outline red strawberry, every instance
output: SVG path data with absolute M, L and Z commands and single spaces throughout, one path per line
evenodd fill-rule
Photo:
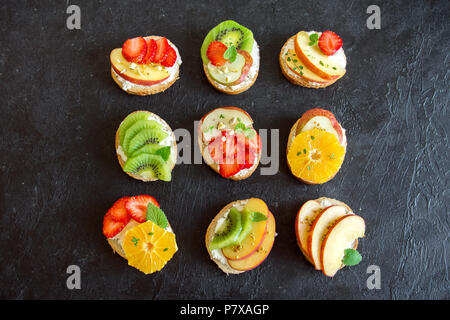
M 125 207 L 125 203 L 127 202 L 129 198 L 127 196 L 116 201 L 109 211 L 107 212 L 111 215 L 112 219 L 118 222 L 128 223 L 130 219 L 130 217 Z
M 222 43 L 219 41 L 214 41 L 209 44 L 206 54 L 208 58 L 214 66 L 223 66 L 226 62 L 227 60 L 223 57 L 226 50 L 227 50 L 227 46 Z
M 222 161 L 223 157 L 224 143 L 222 140 L 223 135 L 219 135 L 219 136 L 213 139 L 208 145 L 208 149 L 212 158 L 214 162 L 219 163 Z
M 156 41 L 153 39 L 149 39 L 147 42 L 147 51 L 145 56 L 143 59 L 142 63 L 146 64 L 149 63 L 154 62 L 155 57 L 157 48 Z
M 147 50 L 147 43 L 144 38 L 140 37 L 135 37 L 137 38 L 128 39 L 123 45 L 122 49 L 122 53 L 126 60 L 130 62 L 141 63 L 143 58 L 145 57 Z
M 320 39 L 319 37 L 318 45 L 323 53 L 329 56 L 334 54 L 342 47 L 343 43 L 342 39 L 338 36 L 338 35 L 331 31 L 326 31 L 322 33 Z
M 232 176 L 236 174 L 243 169 L 244 165 L 243 164 L 231 163 L 222 163 L 224 164 L 220 164 L 220 169 L 219 171 L 221 176 L 227 178 Z
M 159 203 L 152 197 L 148 195 L 141 195 L 139 196 L 135 196 L 128 199 L 125 203 L 126 210 L 128 211 L 128 214 L 130 214 L 132 218 L 138 222 L 142 223 L 146 221 L 147 207 L 149 203 L 153 203 L 155 206 L 159 207 Z
M 172 67 L 175 63 L 177 59 L 177 55 L 175 49 L 171 46 L 169 44 L 168 48 L 167 53 L 164 59 L 160 62 L 162 66 L 168 67 Z
M 110 212 L 109 210 L 105 216 L 104 215 L 103 226 L 103 234 L 108 238 L 110 238 L 116 236 L 125 227 L 127 223 L 119 221 L 115 221 L 112 217 Z
M 251 139 L 246 139 L 245 143 L 247 149 L 255 151 L 258 153 L 260 152 L 262 143 L 259 135 L 256 131 L 256 137 L 250 140 Z
M 169 45 L 167 39 L 164 37 L 160 37 L 162 38 L 158 38 L 156 41 L 157 48 L 156 53 L 154 60 L 155 63 L 160 63 L 165 57 L 167 53 Z

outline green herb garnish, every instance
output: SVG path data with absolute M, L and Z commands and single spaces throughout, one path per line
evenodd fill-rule
M 311 140 L 314 140 L 316 138 L 313 136 L 311 136 Z
M 147 212 L 146 217 L 147 221 L 151 221 L 158 225 L 160 227 L 164 229 L 166 229 L 168 225 L 168 221 L 166 216 L 162 210 L 150 202 L 147 207 Z
M 245 124 L 244 124 L 241 122 L 239 122 L 234 128 L 234 130 L 238 132 L 239 131 L 244 131 L 246 128 Z
M 310 43 L 309 41 L 309 45 L 311 46 L 316 45 L 318 43 L 319 37 L 317 33 L 314 33 L 309 36 Z
M 356 250 L 352 249 L 345 249 L 344 253 L 344 257 L 342 261 L 346 266 L 353 266 L 359 264 L 362 259 L 362 257 L 360 253 Z
M 138 242 L 140 239 L 133 237 L 131 241 L 134 243 L 134 246 L 137 246 Z
M 256 133 L 254 129 L 250 128 L 246 128 L 244 131 L 244 135 L 249 139 L 251 140 L 252 139 L 256 136 Z
M 267 216 L 259 212 L 253 212 L 251 215 L 251 220 L 254 222 L 266 221 L 267 220 Z
M 166 161 L 167 161 L 169 157 L 171 152 L 171 148 L 170 146 L 166 146 L 166 147 L 161 148 L 156 151 L 155 154 L 161 156 L 165 162 Z
M 229 46 L 225 52 L 223 57 L 226 59 L 231 63 L 235 61 L 237 54 L 236 46 L 232 45 L 230 47 Z
M 219 118 L 223 119 L 224 118 L 225 118 L 223 114 L 220 114 Z

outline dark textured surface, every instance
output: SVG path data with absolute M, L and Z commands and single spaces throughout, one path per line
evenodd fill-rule
M 449 299 L 449 134 L 449 31 L 450 6 L 448 1 L 380 1 L 382 30 L 368 30 L 366 8 L 374 1 L 268 1 L 194 2 L 187 4 L 183 1 L 77 1 L 82 13 L 81 30 L 70 31 L 66 28 L 67 2 L 33 1 L 3 1 L 0 5 L 0 101 L 2 113 L 0 120 L 0 298 L 129 298 L 162 299 L 183 298 L 378 299 Z M 186 128 L 193 134 L 193 122 L 215 106 L 236 105 L 250 112 L 257 128 L 280 129 L 280 170 L 276 176 L 261 176 L 259 169 L 249 180 L 234 182 L 222 179 L 205 165 L 180 165 L 175 168 L 173 183 L 143 183 L 130 178 L 119 169 L 114 150 L 114 135 L 120 121 L 130 112 L 144 108 L 159 114 L 174 128 Z M 128 266 L 125 260 L 113 254 L 101 232 L 103 215 L 117 198 L 136 194 L 151 194 L 158 199 L 176 231 L 179 251 L 161 273 L 147 276 Z M 296 244 L 293 221 L 302 202 L 321 196 L 334 197 L 347 203 L 367 221 L 367 237 L 359 243 L 364 259 L 358 266 L 342 270 L 332 279 L 327 278 L 306 262 Z M 204 246 L 204 233 L 211 219 L 227 202 L 253 196 L 263 197 L 276 216 L 278 236 L 271 255 L 259 268 L 241 275 L 227 277 L 210 261 Z M 303 185 L 291 176 L 286 164 L 284 150 L 289 128 L 303 112 L 315 105 L 330 109 L 347 130 L 349 143 L 345 163 L 335 179 L 321 186 Z M 182 55 L 181 79 L 165 93 L 147 97 L 131 96 L 120 90 L 110 77 L 109 52 L 131 36 L 163 34 L 177 45 Z M 250 27 L 261 48 L 261 67 L 258 80 L 250 90 L 237 96 L 227 96 L 214 90 L 204 76 L 199 55 L 200 46 L 208 30 L 219 22 L 230 18 Z M 278 53 L 284 42 L 299 30 L 321 30 L 332 29 L 342 36 L 348 61 L 347 75 L 330 88 L 315 90 L 293 86 L 282 76 L 278 63 Z M 82 289 L 71 291 L 66 288 L 66 267 L 71 264 L 80 265 Z M 381 268 L 381 290 L 368 290 L 366 268 L 373 263 Z

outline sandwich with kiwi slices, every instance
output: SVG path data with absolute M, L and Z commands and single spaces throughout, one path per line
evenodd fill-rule
M 177 157 L 177 150 L 176 137 L 168 124 L 161 118 L 157 115 L 149 111 L 140 110 L 129 114 L 121 123 L 116 133 L 115 140 L 115 147 L 118 160 L 124 172 L 133 178 L 146 182 L 160 180 L 167 181 L 171 181 L 172 175 L 171 173 L 176 163 Z
M 201 56 L 203 64 L 203 69 L 208 80 L 214 88 L 221 92 L 232 95 L 238 94 L 247 90 L 254 84 L 258 75 L 260 62 L 259 47 L 254 39 L 252 31 L 232 20 L 226 20 L 210 30 L 203 42 L 201 49 Z
M 268 256 L 273 246 L 276 234 L 276 228 L 275 217 L 269 210 L 267 205 L 263 200 L 256 198 L 249 198 L 251 199 L 240 200 L 232 202 L 227 205 L 217 214 L 208 227 L 206 232 L 205 239 L 206 247 L 211 259 L 215 262 L 220 269 L 227 274 L 238 274 L 258 267 Z

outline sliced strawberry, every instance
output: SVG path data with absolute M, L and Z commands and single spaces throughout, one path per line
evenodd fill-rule
M 208 58 L 214 66 L 222 66 L 228 61 L 223 57 L 226 50 L 227 50 L 227 46 L 222 43 L 219 41 L 214 41 L 209 44 L 206 54 Z
M 156 53 L 154 60 L 155 63 L 160 63 L 166 56 L 168 49 L 169 45 L 167 39 L 164 37 L 160 37 L 162 38 L 158 38 L 156 41 L 157 48 Z
M 318 45 L 323 53 L 329 56 L 334 54 L 342 47 L 343 43 L 342 39 L 338 36 L 338 35 L 331 31 L 326 31 L 322 33 L 320 39 L 319 37 Z
M 108 238 L 114 237 L 115 236 L 120 232 L 121 232 L 123 228 L 128 224 L 120 221 L 116 221 L 112 218 L 110 210 L 104 217 L 103 224 L 103 234 Z
M 168 67 L 172 67 L 175 63 L 177 59 L 177 55 L 175 49 L 171 46 L 169 44 L 168 48 L 167 53 L 164 59 L 160 62 L 162 66 Z
M 208 145 L 208 149 L 211 156 L 214 162 L 219 163 L 222 161 L 223 157 L 223 149 L 224 143 L 222 140 L 223 135 L 219 135 L 219 136 L 213 139 Z
M 157 48 L 156 41 L 153 39 L 149 39 L 147 42 L 147 49 L 145 57 L 143 59 L 142 63 L 147 64 L 153 62 L 154 62 L 155 57 Z
M 119 222 L 128 223 L 130 219 L 130 217 L 125 207 L 125 203 L 130 199 L 127 196 L 116 201 L 109 211 L 108 212 L 115 221 Z
M 221 176 L 227 178 L 233 176 L 243 169 L 244 165 L 245 164 L 229 163 L 223 163 L 221 164 L 220 165 L 220 169 L 219 171 Z
M 256 135 L 253 139 L 246 139 L 245 143 L 247 148 L 251 150 L 255 151 L 258 153 L 260 152 L 262 143 L 259 134 L 258 134 L 255 129 Z
M 144 38 L 140 37 L 135 37 L 137 38 L 128 39 L 123 45 L 122 49 L 122 53 L 126 60 L 130 62 L 140 63 L 145 56 L 147 51 L 147 43 Z
M 159 203 L 152 197 L 148 195 L 142 195 L 136 196 L 130 198 L 125 202 L 125 206 L 128 213 L 132 218 L 138 222 L 142 223 L 146 221 L 147 207 L 149 203 L 153 203 L 155 206 L 159 207 Z

